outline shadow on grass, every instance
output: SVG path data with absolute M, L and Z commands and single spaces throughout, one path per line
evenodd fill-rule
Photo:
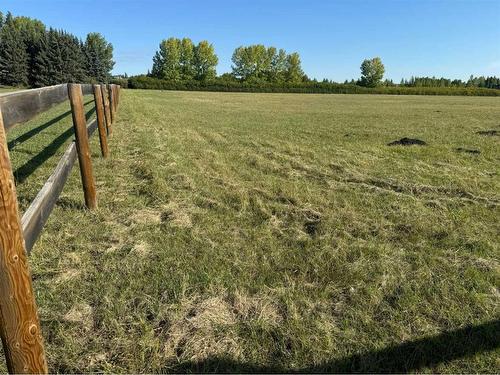
M 322 364 L 291 370 L 281 365 L 271 366 L 262 366 L 250 363 L 243 363 L 224 358 L 210 358 L 201 362 L 193 362 L 181 363 L 166 370 L 170 372 L 184 372 L 249 373 L 282 373 L 286 372 L 307 373 L 401 373 L 420 370 L 424 368 L 431 368 L 441 363 L 471 356 L 496 349 L 500 347 L 500 319 L 475 326 L 471 326 L 433 336 L 412 341 L 378 350 L 334 360 Z
M 41 125 L 35 128 L 30 130 L 14 139 L 8 142 L 8 147 L 9 151 L 16 147 L 17 145 L 21 144 L 37 134 L 71 114 L 71 110 L 69 110 Z M 90 100 L 83 104 L 85 105 L 90 104 L 94 100 Z
M 60 147 L 65 143 L 67 139 L 71 137 L 74 133 L 73 127 L 68 128 L 68 129 L 58 136 L 40 152 L 24 164 L 18 168 L 13 172 L 16 184 L 19 184 L 23 182 L 38 168 L 46 161 L 55 154 Z M 91 108 L 86 114 L 86 120 L 88 121 L 95 111 L 95 108 Z M 45 124 L 41 126 L 45 126 Z

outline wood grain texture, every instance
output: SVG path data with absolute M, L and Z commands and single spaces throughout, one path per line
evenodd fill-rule
M 114 91 L 113 85 L 112 84 L 108 84 L 107 87 L 109 95 L 109 101 L 111 116 L 111 123 L 114 124 L 115 122 L 115 115 L 116 111 L 114 99 L 115 96 L 113 91 Z
M 55 169 L 22 217 L 21 221 L 23 230 L 26 250 L 29 254 L 33 247 L 50 215 L 62 191 L 76 160 L 77 156 L 76 144 L 73 141 L 67 148 L 64 154 L 58 163 Z M 94 133 L 97 127 L 97 120 L 93 120 L 87 127 L 87 133 L 89 137 Z
M 100 85 L 94 85 L 93 88 L 94 97 L 96 112 L 99 134 L 100 144 L 101 148 L 101 152 L 104 158 L 107 158 L 109 155 L 109 151 L 107 139 L 106 123 L 101 87 Z
M 59 85 L 10 93 L 0 95 L 0 107 L 2 111 L 5 129 L 8 130 L 17 124 L 25 122 L 36 116 L 36 115 L 49 109 L 53 106 L 67 100 L 67 84 Z
M 116 96 L 117 109 L 118 109 L 120 100 L 121 86 L 119 85 L 117 85 Z
M 68 92 L 72 113 L 76 141 L 77 151 L 84 194 L 86 206 L 90 209 L 93 209 L 97 207 L 96 191 L 90 154 L 90 149 L 86 125 L 82 91 L 80 84 L 68 84 Z
M 109 101 L 109 96 L 106 84 L 101 86 L 103 101 L 105 114 L 107 129 L 107 134 L 111 136 L 112 130 L 112 121 L 110 108 Z
M 0 110 L 0 334 L 2 339 L 8 370 L 12 373 L 48 373 L 40 326 L 32 284 L 23 237 L 14 182 L 2 118 Z
M 117 110 L 118 103 L 117 94 L 117 85 L 113 85 L 113 93 L 114 103 L 115 113 Z

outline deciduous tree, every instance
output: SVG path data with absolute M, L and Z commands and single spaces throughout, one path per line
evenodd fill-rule
M 267 48 L 263 45 L 240 46 L 233 52 L 232 63 L 233 75 L 241 80 L 255 83 L 262 82 L 280 83 L 283 82 L 301 82 L 303 78 L 304 74 L 301 67 L 300 57 L 298 53 L 294 53 L 287 55 L 286 51 L 282 49 L 278 50 L 272 46 Z
M 218 58 L 215 52 L 213 45 L 206 41 L 202 41 L 195 47 L 194 59 L 195 79 L 202 81 L 206 81 L 212 79 L 216 77 L 216 67 L 218 63 Z
M 287 68 L 286 72 L 287 82 L 294 83 L 298 83 L 302 81 L 304 73 L 301 67 L 301 62 L 299 54 L 295 52 L 287 56 Z
M 180 78 L 183 80 L 192 80 L 195 76 L 195 69 L 194 65 L 195 49 L 194 45 L 191 39 L 187 38 L 183 38 L 180 42 L 180 56 L 179 60 L 180 68 L 179 66 L 180 72 Z
M 375 87 L 379 84 L 383 77 L 385 70 L 385 68 L 380 58 L 376 57 L 372 59 L 366 59 L 362 62 L 361 67 L 361 75 L 362 73 L 361 81 L 361 85 L 368 87 Z
M 181 62 L 181 41 L 176 38 L 171 38 L 162 41 L 159 46 L 159 49 L 154 56 L 153 61 L 152 75 L 155 77 L 168 80 L 177 81 L 181 79 L 180 60 Z

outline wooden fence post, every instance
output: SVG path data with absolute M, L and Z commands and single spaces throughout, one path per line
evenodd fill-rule
M 117 110 L 117 86 L 113 84 L 113 94 L 114 102 L 115 114 Z
M 115 114 L 116 110 L 115 105 L 115 100 L 114 89 L 112 84 L 108 84 L 109 99 L 111 116 L 111 121 L 114 125 L 115 119 Z
M 107 142 L 106 121 L 104 111 L 103 101 L 101 87 L 100 85 L 93 85 L 94 98 L 97 118 L 99 134 L 101 150 L 102 154 L 104 158 L 108 157 L 109 153 L 108 143 Z
M 116 98 L 115 85 L 113 84 L 111 84 L 110 87 L 111 98 L 112 104 L 111 108 L 113 109 L 113 113 L 116 114 Z
M 68 94 L 72 111 L 73 122 L 76 139 L 77 152 L 78 156 L 81 176 L 83 187 L 86 206 L 90 209 L 93 209 L 97 207 L 96 191 L 92 168 L 89 143 L 87 131 L 86 120 L 84 112 L 83 99 L 81 85 L 77 84 L 68 84 Z
M 8 370 L 11 373 L 47 373 L 48 369 L 44 351 L 43 342 L 32 285 L 32 281 L 27 261 L 27 257 L 18 208 L 15 185 L 7 145 L 2 115 L 0 109 L 0 333 L 3 344 Z
M 112 131 L 112 126 L 111 113 L 109 105 L 109 96 L 108 91 L 106 85 L 102 84 L 101 87 L 103 101 L 105 113 L 106 122 L 107 126 L 107 131 L 108 135 L 111 135 Z
M 120 85 L 117 85 L 117 96 L 116 94 L 117 102 L 117 107 L 118 109 L 120 99 L 121 87 Z

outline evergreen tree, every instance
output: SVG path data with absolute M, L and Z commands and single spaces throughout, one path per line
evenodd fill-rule
M 84 50 L 86 65 L 86 74 L 88 78 L 96 82 L 108 82 L 111 76 L 111 71 L 113 68 L 115 63 L 113 60 L 113 46 L 105 40 L 101 34 L 97 33 L 91 33 L 87 35 L 84 46 Z
M 84 52 L 83 52 L 80 40 L 76 37 L 68 33 L 61 31 L 58 36 L 61 54 L 62 68 L 62 81 L 76 83 L 82 82 L 86 81 L 85 66 L 86 61 Z M 98 82 L 104 82 L 104 79 L 99 79 Z
M 17 31 L 14 25 L 12 16 L 9 12 L 0 33 L 0 84 L 12 86 L 24 86 L 28 85 L 29 60 L 29 56 L 26 50 L 26 46 L 22 37 L 22 34 Z
M 22 16 L 18 17 L 12 17 L 12 14 L 9 18 L 9 23 L 10 27 L 14 28 L 15 32 L 22 41 L 28 55 L 28 83 L 32 85 L 34 78 L 34 61 L 39 40 L 43 37 L 46 31 L 44 24 L 37 20 Z
M 108 43 L 98 34 L 89 34 L 85 45 L 73 35 L 64 31 L 59 31 L 52 29 L 46 30 L 45 25 L 40 21 L 26 17 L 15 17 L 9 12 L 5 17 L 0 12 L 0 83 L 7 85 L 21 85 L 42 86 L 70 82 L 83 82 L 87 81 L 86 70 L 90 68 L 94 81 L 106 81 L 114 64 L 112 60 L 112 46 Z
M 38 42 L 36 47 L 36 51 L 33 63 L 33 69 L 32 73 L 33 79 L 32 85 L 35 87 L 40 87 L 52 85 L 50 69 L 51 63 L 49 57 L 49 33 L 45 33 L 45 34 Z
M 59 84 L 64 82 L 64 77 L 63 68 L 64 64 L 59 31 L 54 29 L 50 29 L 48 35 L 48 48 L 47 48 L 49 76 L 49 85 Z

